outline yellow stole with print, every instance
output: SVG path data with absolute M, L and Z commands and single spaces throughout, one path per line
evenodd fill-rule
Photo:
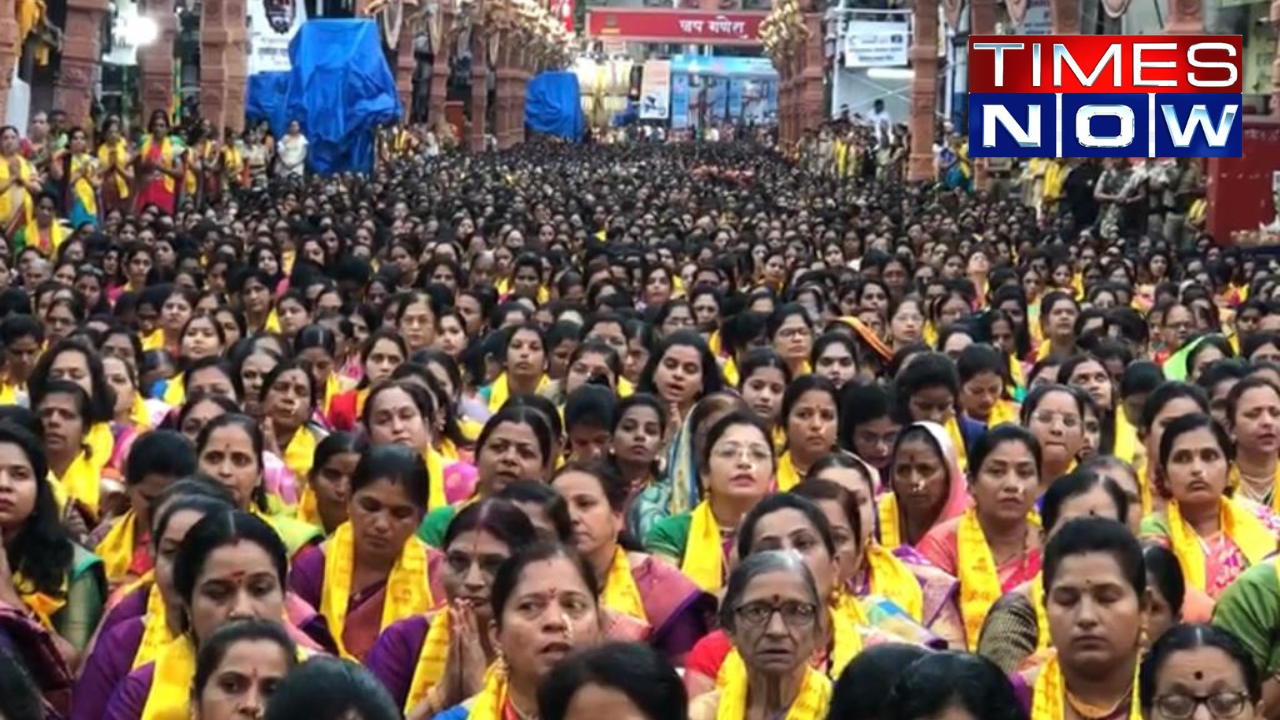
M 190 637 L 183 634 L 161 648 L 155 658 L 152 684 L 139 720 L 188 720 L 191 716 L 190 700 L 192 682 L 195 674 L 196 650 Z
M 142 338 L 143 350 L 147 352 L 165 349 L 164 334 L 163 329 L 158 328 L 153 331 Z M 169 382 L 171 385 L 177 379 L 177 375 L 175 378 L 171 378 Z M 181 386 L 181 381 L 177 383 Z
M 161 649 L 173 642 L 177 637 L 171 631 L 167 622 L 167 613 L 158 586 L 152 582 L 148 595 L 143 636 L 134 657 L 131 669 L 135 669 L 155 660 L 158 656 Z
M 93 423 L 84 438 L 84 442 L 90 450 L 87 459 L 98 472 L 105 468 L 113 453 L 115 446 L 115 436 L 107 422 Z
M 428 447 L 424 454 L 424 460 L 428 476 L 428 512 L 448 505 L 444 482 L 444 457 L 434 448 Z
M 131 508 L 113 524 L 107 533 L 94 549 L 94 553 L 103 561 L 106 577 L 110 580 L 122 579 L 128 572 L 132 564 L 136 546 L 135 535 L 136 514 Z
M 412 536 L 406 542 L 396 563 L 386 581 L 384 604 L 380 628 L 384 629 L 395 621 L 426 612 L 434 605 L 428 574 L 425 543 Z M 333 635 L 343 656 L 350 657 L 345 647 L 343 636 L 354 575 L 354 532 L 350 523 L 345 523 L 337 528 L 325 546 L 325 580 L 319 609 L 328 621 Z
M 1222 534 L 1236 545 L 1252 566 L 1276 550 L 1277 542 L 1275 537 L 1264 524 L 1246 509 L 1233 501 L 1220 498 L 1220 525 Z M 1179 563 L 1188 586 L 1207 592 L 1204 551 L 1196 532 L 1183 520 L 1178 501 L 1172 500 L 1166 507 L 1170 546 Z
M 871 594 L 887 597 L 911 616 L 916 622 L 923 622 L 923 592 L 918 581 L 908 567 L 880 544 L 871 544 L 868 548 L 866 554 L 869 570 L 869 588 Z
M 472 699 L 468 720 L 505 720 L 504 707 L 507 702 L 508 686 L 506 673 L 496 665 L 491 665 L 486 673 L 482 691 Z
M 726 658 L 720 672 L 720 694 L 717 709 L 716 720 L 745 720 L 746 715 L 749 685 L 747 668 L 737 651 L 733 650 Z M 826 676 L 810 667 L 806 663 L 804 679 L 798 692 L 783 720 L 821 720 L 827 716 L 832 690 L 830 681 Z
M 601 594 L 601 604 L 611 610 L 648 623 L 642 597 L 634 578 L 626 551 L 622 547 L 617 547 L 605 579 L 605 584 Z
M 450 616 L 447 607 L 442 607 L 434 616 L 429 624 L 410 684 L 404 709 L 406 715 L 415 707 L 422 702 L 430 691 L 442 679 L 451 639 Z
M 1035 612 L 1037 627 L 1037 639 L 1036 652 L 1040 653 L 1050 647 L 1051 639 L 1048 622 L 1042 574 L 1037 573 L 1031 584 L 1031 602 Z
M 88 452 L 81 452 L 76 457 L 59 480 L 65 489 L 69 497 L 81 504 L 97 517 L 100 499 L 100 471 L 91 460 Z
M 1061 720 L 1065 718 L 1066 689 L 1058 659 L 1056 655 L 1047 661 L 1040 671 L 1034 686 L 1032 703 L 1031 720 Z M 1131 691 L 1130 708 L 1128 716 L 1129 720 L 1142 720 L 1138 688 L 1138 669 L 1140 663 L 1135 662 L 1134 681 Z
M 131 405 L 130 414 L 130 421 L 138 432 L 144 432 L 152 429 L 151 424 L 151 413 L 141 395 L 135 392 Z
M 976 651 L 981 627 L 990 609 L 1003 592 L 995 561 L 974 509 L 969 509 L 961 517 L 957 531 L 957 567 L 960 584 L 960 607 L 966 634 L 966 641 L 971 652 Z
M 317 444 L 315 436 L 305 424 L 297 429 L 284 451 L 283 461 L 299 482 L 305 482 L 312 468 Z
M 98 149 L 98 160 L 102 168 L 113 168 L 108 174 L 115 185 L 118 198 L 126 200 L 129 196 L 129 187 L 121 173 L 115 171 L 116 159 L 121 159 L 120 165 L 126 165 L 128 159 L 125 141 L 121 139 L 111 146 L 104 142 Z
M 167 136 L 161 141 L 160 150 L 160 165 L 172 169 L 174 162 L 174 150 L 172 138 Z M 151 155 L 154 145 L 153 136 L 149 135 L 144 139 L 140 152 L 141 156 L 146 162 L 151 162 Z M 166 192 L 173 193 L 177 187 L 174 178 L 168 174 L 161 171 L 157 168 L 154 172 L 159 172 L 163 180 L 163 186 Z
M 832 649 L 829 660 L 828 675 L 832 680 L 838 679 L 845 668 L 864 648 L 860 629 L 867 626 L 869 622 L 858 600 L 846 591 L 840 589 L 830 607 L 832 623 Z
M 60 591 L 57 595 L 52 595 L 36 590 L 21 572 L 15 572 L 12 578 L 14 586 L 23 603 L 31 612 L 45 629 L 57 632 L 52 618 L 66 605 L 66 599 L 68 583 L 64 575 Z
M 488 406 L 491 412 L 497 413 L 510 397 L 511 392 L 508 375 L 504 370 L 491 385 Z M 550 382 L 549 377 L 544 373 L 539 380 L 536 391 L 540 393 Z
M 968 468 L 967 463 L 967 450 L 963 436 L 960 429 L 960 423 L 957 417 L 953 415 L 946 422 L 945 428 L 956 453 L 957 462 L 961 472 L 967 472 Z
M 75 182 L 72 191 L 86 213 L 93 215 L 97 215 L 97 205 L 95 188 L 88 179 L 82 178 Z M 70 174 L 74 175 L 81 172 L 87 165 L 93 169 L 94 160 L 91 154 L 86 153 L 79 155 L 72 155 L 70 161 Z
M 801 479 L 792 459 L 790 452 L 788 451 L 783 453 L 779 459 L 776 474 L 776 482 L 778 492 L 788 492 L 793 488 L 800 483 Z
M 987 423 L 987 428 L 992 428 L 1002 424 L 1019 424 L 1018 414 L 1012 402 L 1003 399 L 997 401 L 991 410 Z
M 879 545 L 887 550 L 895 549 L 903 544 L 899 524 L 898 502 L 895 494 L 891 492 L 881 496 L 878 500 L 879 532 L 880 532 Z
M 703 500 L 692 511 L 691 524 L 681 568 L 685 575 L 706 592 L 713 594 L 718 593 L 723 584 L 724 551 L 719 527 L 708 500 Z
M 0 223 L 8 223 L 9 227 L 3 228 L 7 230 L 23 226 L 34 219 L 34 201 L 30 193 L 24 185 L 32 179 L 33 169 L 26 159 L 18 156 L 17 160 L 18 168 L 18 178 L 23 184 L 20 188 L 16 183 L 10 190 L 0 194 Z M 8 162 L 0 157 L 0 184 L 6 183 L 11 180 L 11 170 Z M 13 200 L 16 194 L 21 194 L 20 207 L 15 208 Z
M 1115 428 L 1114 455 L 1120 459 L 1134 465 L 1138 456 L 1140 445 L 1136 429 L 1127 417 L 1124 403 L 1119 403 L 1115 415 Z

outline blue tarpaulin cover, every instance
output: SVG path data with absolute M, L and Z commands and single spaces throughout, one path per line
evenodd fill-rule
M 278 138 L 283 133 L 291 119 L 298 119 L 309 142 L 308 166 L 311 171 L 323 174 L 346 172 L 371 172 L 374 161 L 373 133 L 377 126 L 398 122 L 402 112 L 393 75 L 385 59 L 378 27 L 372 19 L 352 20 L 310 20 L 302 25 L 290 46 L 291 70 L 284 79 L 274 77 L 282 73 L 259 74 L 250 79 L 247 113 L 252 117 L 267 118 Z
M 526 104 L 526 123 L 531 130 L 538 133 L 557 136 L 578 141 L 585 131 L 585 121 L 580 102 L 581 94 L 577 76 L 573 72 L 557 71 L 542 73 L 531 79 L 528 85 Z

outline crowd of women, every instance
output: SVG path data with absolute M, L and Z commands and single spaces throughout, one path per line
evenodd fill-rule
M 230 720 L 234 718 L 552 720 L 606 717 L 691 720 L 1092 720 L 1280 717 L 1280 588 L 1275 557 L 1280 519 L 1280 278 L 1268 263 L 1188 236 L 1174 245 L 1137 232 L 1103 246 L 1067 203 L 1060 215 L 940 188 L 807 174 L 770 150 L 744 143 L 707 145 L 528 146 L 498 154 L 420 158 L 395 150 L 371 177 L 312 178 L 217 194 L 111 208 L 56 242 L 9 242 L 0 258 L 0 716 L 6 720 Z M 11 208 L 39 201 L 47 219 L 76 212 L 18 160 L 0 181 Z M 142 146 L 168 148 L 163 117 Z M 156 183 L 178 181 L 161 149 Z M 9 129 L 0 135 L 5 154 L 22 145 Z M 73 129 L 72 153 L 88 145 Z

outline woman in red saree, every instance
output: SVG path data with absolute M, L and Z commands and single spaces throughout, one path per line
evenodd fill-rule
M 185 177 L 182 160 L 183 149 L 180 141 L 170 135 L 169 120 L 164 110 L 157 110 L 152 114 L 149 126 L 149 134 L 142 143 L 136 158 L 138 165 L 138 189 L 135 206 L 136 212 L 140 214 L 147 207 L 154 206 L 170 216 L 175 214 L 180 181 Z

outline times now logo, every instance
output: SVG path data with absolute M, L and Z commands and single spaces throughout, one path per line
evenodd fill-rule
M 1240 157 L 1242 153 L 1242 41 L 1240 36 L 987 36 L 971 36 L 969 47 L 969 148 L 971 157 Z

